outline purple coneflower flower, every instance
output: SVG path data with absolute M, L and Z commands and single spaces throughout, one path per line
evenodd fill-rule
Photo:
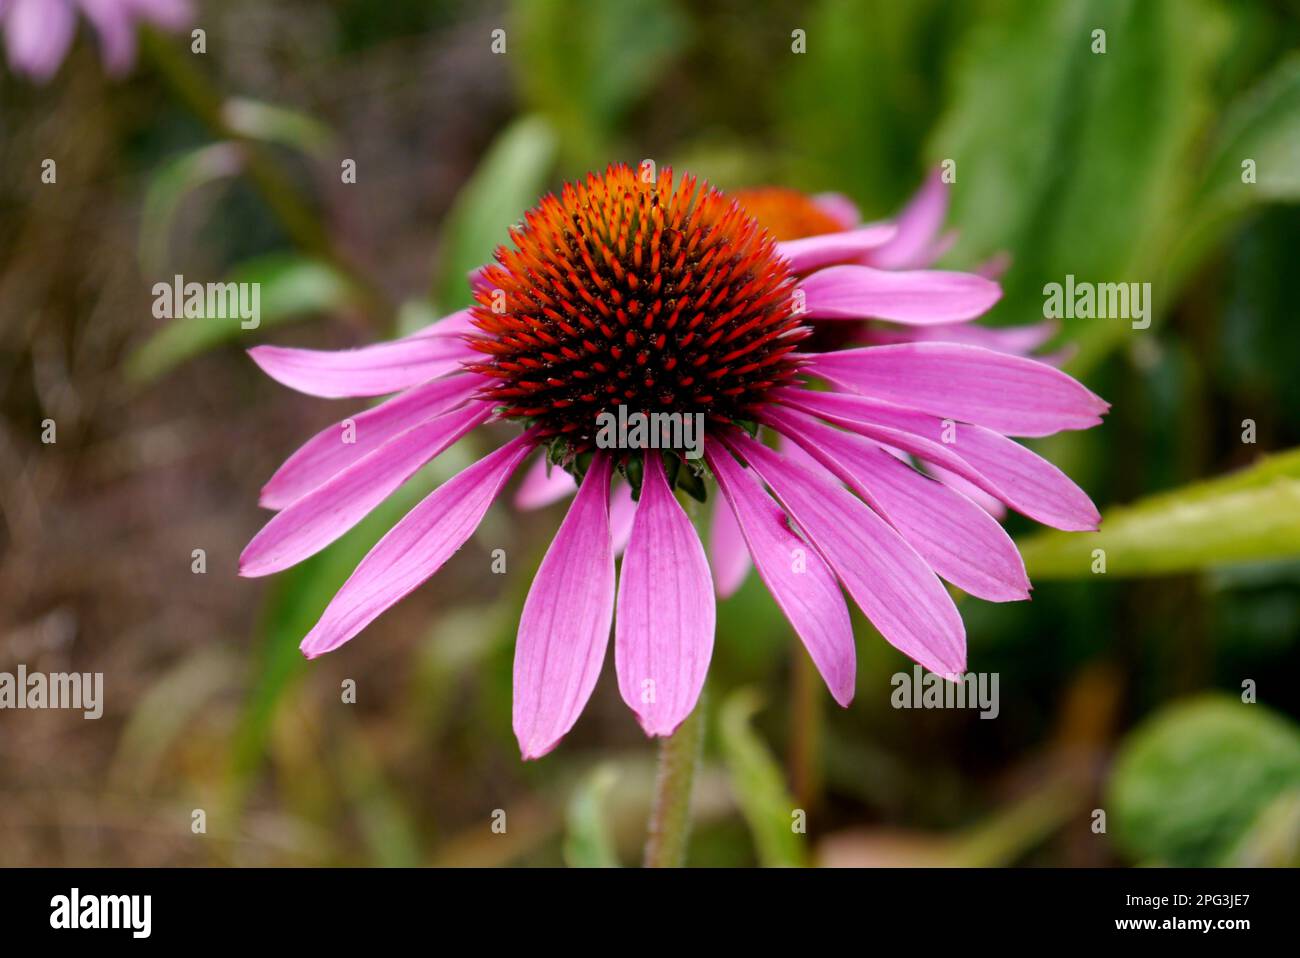
M 929 268 L 956 243 L 956 230 L 942 231 L 949 203 L 949 188 L 940 171 L 935 170 L 895 220 L 864 224 L 855 203 L 837 192 L 811 195 L 783 187 L 759 187 L 733 191 L 732 196 L 777 239 L 784 243 L 801 277 L 845 264 L 898 272 Z M 1019 355 L 1029 355 L 1055 335 L 1058 324 L 1050 320 L 1004 328 L 985 327 L 959 318 L 950 323 L 938 321 L 905 325 L 889 323 L 872 314 L 872 321 L 850 324 L 836 323 L 813 327 L 827 340 L 818 345 L 867 344 L 931 341 L 962 342 Z M 976 275 L 996 280 L 1009 264 L 1006 255 L 998 255 L 974 270 Z M 845 280 L 843 270 L 832 269 L 831 273 L 816 280 L 833 289 Z
M 855 203 L 838 192 L 810 195 L 778 185 L 737 190 L 731 195 L 780 241 L 800 267 L 797 273 L 804 278 L 820 270 L 845 265 L 858 265 L 880 270 L 915 270 L 930 267 L 956 243 L 956 230 L 942 231 L 949 204 L 949 189 L 941 170 L 934 170 L 894 221 L 865 224 Z M 1017 355 L 1031 355 L 1050 340 L 1060 326 L 1053 319 L 997 329 L 966 321 L 947 323 L 893 323 L 875 316 L 858 322 L 812 319 L 813 337 L 809 349 L 829 351 L 851 345 L 873 345 L 934 341 L 966 343 Z M 1006 515 L 1002 502 L 937 464 L 926 464 L 928 473 L 962 493 L 1000 519 Z M 742 583 L 749 565 L 744 549 L 731 551 L 730 574 L 719 579 L 720 595 L 726 596 Z M 1006 254 L 998 254 L 974 270 L 976 275 L 996 280 L 1010 263 Z M 731 536 L 729 515 L 724 511 L 717 513 L 711 541 L 725 543 Z M 1069 352 L 1064 350 L 1037 358 L 1058 366 Z M 838 270 L 815 281 L 833 286 L 847 271 Z
M 1096 425 L 1108 405 L 1061 371 L 1031 359 L 961 343 L 926 342 L 809 352 L 807 317 L 880 317 L 915 326 L 978 316 L 1001 295 L 995 282 L 969 274 L 860 268 L 818 283 L 806 270 L 876 240 L 855 230 L 836 240 L 836 254 L 805 241 L 781 244 L 734 200 L 687 175 L 675 184 L 671 169 L 648 181 L 618 164 L 543 199 L 473 280 L 476 305 L 397 341 L 339 353 L 261 346 L 250 353 L 267 374 L 292 388 L 322 397 L 397 395 L 355 417 L 355 443 L 342 443 L 338 425 L 315 436 L 280 468 L 263 489 L 262 504 L 278 510 L 241 556 L 241 574 L 257 577 L 287 568 L 328 545 L 451 443 L 493 419 L 518 423 L 523 431 L 430 493 L 369 552 L 301 644 L 309 658 L 337 648 L 437 571 L 465 543 L 516 470 L 534 453 L 542 454 L 520 493 L 533 506 L 576 484 L 577 493 L 531 585 L 519 626 L 514 669 L 514 727 L 524 758 L 543 756 L 570 730 L 594 689 L 613 625 L 618 688 L 648 735 L 669 735 L 693 709 L 702 688 L 714 640 L 713 575 L 676 489 L 700 493 L 711 476 L 745 550 L 839 703 L 851 701 L 855 679 L 854 642 L 842 587 L 890 643 L 926 667 L 949 676 L 966 670 L 964 627 L 942 579 L 992 602 L 1025 599 L 1030 585 L 1016 548 L 997 521 L 970 499 L 916 470 L 909 459 L 936 464 L 1036 520 L 1064 529 L 1094 529 L 1099 517 L 1088 497 L 1058 469 L 1010 439 Z M 601 447 L 597 422 L 620 405 L 634 412 L 704 415 L 703 462 L 668 451 Z M 627 528 L 621 575 L 614 573 L 619 519 Z M 767 432 L 794 445 L 779 453 L 760 440 Z
M 136 48 L 135 30 L 138 23 L 148 23 L 169 30 L 180 30 L 191 20 L 192 11 L 188 0 L 0 0 L 0 27 L 4 31 L 7 59 L 13 71 L 37 82 L 46 82 L 58 70 L 74 38 L 78 10 L 88 19 L 98 35 L 105 67 L 111 74 L 122 74 L 134 63 Z

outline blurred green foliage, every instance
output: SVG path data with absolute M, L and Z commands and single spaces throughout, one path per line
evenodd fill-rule
M 623 0 L 617 3 L 591 3 L 578 0 L 516 3 L 509 32 L 517 46 L 518 83 L 522 99 L 550 119 L 557 133 L 566 166 L 575 173 L 612 147 L 611 136 L 631 106 L 659 81 L 682 46 L 688 27 L 674 3 L 661 0 Z
M 1227 857 L 1279 798 L 1291 804 L 1300 796 L 1300 727 L 1260 705 L 1214 696 L 1188 701 L 1162 711 L 1135 730 L 1118 755 L 1108 791 L 1115 836 L 1136 861 L 1181 866 L 1225 865 Z M 1296 848 L 1296 834 L 1273 836 L 1288 849 Z
M 345 279 L 327 264 L 288 252 L 272 254 L 242 263 L 223 282 L 259 285 L 258 329 L 269 328 L 295 320 L 316 316 L 344 314 L 358 306 Z M 135 381 L 148 382 L 201 353 L 220 344 L 252 336 L 239 315 L 228 317 L 203 317 L 176 322 L 164 327 L 136 350 L 127 361 L 126 374 Z
M 723 704 L 718 717 L 718 736 L 721 750 L 739 806 L 753 833 L 759 863 L 767 867 L 797 867 L 806 863 L 805 841 L 807 810 L 798 808 L 786 787 L 783 770 L 761 738 L 753 730 L 749 721 L 761 706 L 758 695 L 754 689 L 739 689 Z
M 569 800 L 564 855 L 566 864 L 572 867 L 617 867 L 619 863 L 615 843 L 604 808 L 609 791 L 619 776 L 616 767 L 606 764 L 597 766 L 574 790 Z
M 473 175 L 461 189 L 442 229 L 443 241 L 432 300 L 443 314 L 465 307 L 472 302 L 467 277 L 470 272 L 490 261 L 495 248 L 506 241 L 508 228 L 522 219 L 522 213 L 536 203 L 545 186 L 556 155 L 557 137 L 547 120 L 540 116 L 525 116 L 516 120 L 500 134 L 485 154 Z

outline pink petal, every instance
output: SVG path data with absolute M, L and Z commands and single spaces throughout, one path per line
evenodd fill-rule
M 872 342 L 882 344 L 943 341 L 968 344 L 1015 355 L 1027 356 L 1051 339 L 1060 327 L 1054 319 L 1036 323 L 1004 327 L 990 327 L 972 323 L 919 327 L 901 327 L 872 329 L 869 337 Z
M 928 412 L 936 416 L 979 424 L 1006 435 L 1045 436 L 1066 429 L 1084 429 L 1098 424 L 1110 405 L 1058 369 L 1026 357 L 1012 356 L 975 346 L 946 343 L 913 343 L 852 349 L 809 356 L 812 372 L 870 397 Z
M 621 555 L 629 541 L 638 503 L 633 499 L 631 486 L 627 482 L 618 481 L 613 484 L 610 508 L 610 518 L 612 545 L 615 556 Z
M 943 181 L 941 171 L 936 170 L 931 174 L 897 219 L 898 232 L 891 242 L 872 252 L 863 262 L 881 269 L 896 270 L 912 269 L 932 262 L 931 249 L 946 217 L 948 202 L 948 187 Z
M 788 436 L 780 435 L 778 450 L 786 459 L 815 473 L 823 473 L 825 469 L 821 462 L 807 451 L 800 443 Z
M 485 402 L 475 402 L 465 407 L 419 423 L 380 446 L 274 516 L 247 545 L 240 557 L 239 575 L 249 577 L 267 575 L 295 565 L 339 538 L 427 463 L 491 415 L 491 405 Z
M 180 30 L 193 20 L 194 12 L 190 0 L 130 0 L 130 4 L 137 16 L 168 30 Z
M 580 488 L 533 581 L 522 612 L 514 662 L 513 726 L 524 759 L 538 758 L 550 751 L 575 723 L 592 692 L 604 658 L 614 608 L 615 574 L 609 516 L 610 459 L 599 452 L 589 466 Z
M 660 454 L 652 452 L 644 457 L 645 466 L 639 503 L 619 579 L 615 640 L 615 661 L 621 695 L 649 736 L 670 736 L 697 704 L 713 649 L 715 622 L 713 585 L 704 551 L 692 523 L 668 487 Z
M 1094 531 L 1099 527 L 1100 515 L 1088 495 L 1059 468 L 1013 440 L 987 429 L 966 425 L 958 426 L 956 446 L 960 457 L 999 491 L 1007 504 L 1038 522 L 1066 531 Z M 935 435 L 942 427 L 940 423 L 934 423 Z
M 936 416 L 852 395 L 783 389 L 779 395 L 783 402 L 952 471 L 1036 521 L 1068 531 L 1096 530 L 1100 516 L 1088 496 L 1055 466 L 1015 442 L 995 432 L 972 424 L 955 424 L 950 428 Z M 945 435 L 951 435 L 954 441 L 944 442 Z
M 835 265 L 813 273 L 801 282 L 808 319 L 852 319 L 875 318 L 916 325 L 943 324 L 972 319 L 986 312 L 1001 296 L 1001 286 L 974 274 L 944 271 L 887 271 L 859 265 Z
M 751 471 L 741 467 L 725 449 L 710 440 L 704 451 L 720 490 L 739 527 L 762 580 L 800 638 L 835 700 L 846 707 L 853 698 L 855 683 L 855 645 L 848 611 L 835 577 L 815 549 L 792 532 L 781 509 L 771 500 Z
M 61 64 L 74 37 L 76 25 L 75 13 L 68 0 L 11 0 L 4 22 L 7 60 L 14 71 L 38 82 L 44 82 L 51 78 Z
M 281 509 L 303 496 L 414 424 L 451 409 L 467 401 L 483 380 L 474 374 L 457 374 L 410 389 L 374 407 L 322 430 L 287 459 L 263 487 L 259 503 L 266 508 Z
M 813 202 L 825 213 L 839 222 L 844 229 L 848 230 L 857 227 L 861 222 L 861 214 L 855 202 L 844 194 L 836 192 L 826 192 L 812 196 Z
M 535 447 L 537 437 L 527 432 L 473 464 L 435 490 L 405 516 L 368 553 L 325 610 L 321 618 L 299 646 L 310 659 L 341 646 L 430 577 L 469 539 L 513 472 Z
M 521 510 L 529 510 L 542 508 L 567 497 L 573 494 L 577 487 L 572 475 L 566 470 L 549 462 L 544 452 L 534 462 L 526 472 L 514 497 L 514 505 Z
M 720 502 L 715 504 L 711 519 L 709 539 L 709 553 L 717 596 L 721 599 L 728 598 L 738 590 L 747 576 L 751 566 L 751 560 L 742 533 L 731 508 Z
M 131 66 L 135 58 L 136 46 L 135 29 L 129 7 L 120 0 L 79 0 L 81 8 L 94 27 L 98 35 L 102 59 L 109 74 L 121 74 Z
M 426 382 L 462 368 L 462 362 L 477 354 L 458 338 L 418 334 L 412 337 L 350 350 L 328 351 L 269 346 L 253 347 L 248 353 L 265 373 L 284 385 L 307 394 L 329 398 L 386 395 Z
M 874 510 L 885 518 L 939 575 L 970 594 L 995 602 L 1028 599 L 1029 583 L 1022 560 L 1011 538 L 987 512 L 943 484 L 928 478 L 865 439 L 831 428 L 803 413 L 773 407 L 767 414 L 768 420 L 784 435 L 797 438 L 819 461 L 856 491 Z
M 825 478 L 792 463 L 740 432 L 727 436 L 727 443 L 740 452 L 769 486 L 854 599 L 887 641 L 922 665 L 943 675 L 957 675 L 965 670 L 965 630 L 951 597 L 933 571 L 890 525 L 849 492 Z
M 976 273 L 989 279 L 996 280 L 1000 279 L 1010 266 L 1012 259 L 1009 253 L 1003 251 L 995 254 L 975 268 Z
M 939 260 L 955 246 L 959 236 L 958 230 L 949 230 L 933 242 L 916 261 L 915 268 L 926 268 Z M 988 279 L 994 279 L 976 269 L 971 271 Z
M 1004 519 L 1007 513 L 1007 509 L 1003 502 L 974 484 L 949 470 L 931 463 L 926 465 L 926 471 L 938 480 L 982 508 L 998 521 Z
M 847 263 L 858 259 L 869 251 L 889 241 L 895 233 L 895 227 L 891 224 L 878 224 L 857 229 L 818 235 L 777 243 L 777 253 L 789 261 L 791 270 L 796 273 L 805 273 L 832 263 Z

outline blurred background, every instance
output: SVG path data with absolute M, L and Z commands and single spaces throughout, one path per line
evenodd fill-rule
M 652 158 L 729 188 L 765 184 L 849 193 L 870 220 L 892 215 L 935 165 L 957 161 L 950 222 L 961 234 L 944 263 L 965 269 L 1003 251 L 1011 258 L 993 325 L 1041 320 L 1046 282 L 1151 282 L 1153 324 L 1066 319 L 1057 340 L 1069 371 L 1114 405 L 1102 428 L 1033 443 L 1091 493 L 1106 517 L 1099 535 L 1056 535 L 1010 517 L 1036 586 L 1031 603 L 962 602 L 973 670 L 999 674 L 1000 712 L 892 709 L 890 676 L 912 667 L 858 618 L 858 695 L 849 710 L 836 708 L 757 578 L 721 606 L 689 863 L 696 865 L 970 865 L 1295 864 L 1300 839 L 1300 555 L 1300 321 L 1293 292 L 1300 239 L 1300 2 L 1191 0 L 800 0 L 521 0 L 510 2 L 208 0 L 182 32 L 145 35 L 133 72 L 109 77 L 88 26 L 48 83 L 0 72 L 0 670 L 104 672 L 104 716 L 58 711 L 0 711 L 0 865 L 633 865 L 640 860 L 655 751 L 618 697 L 611 661 L 576 730 L 546 759 L 522 764 L 510 727 L 512 641 L 524 593 L 565 506 L 522 515 L 500 504 L 455 562 L 342 650 L 307 664 L 296 645 L 360 557 L 401 513 L 477 451 L 457 446 L 325 553 L 269 580 L 239 580 L 236 557 L 267 516 L 256 507 L 258 488 L 307 437 L 361 406 L 295 395 L 262 375 L 242 351 L 260 342 L 347 348 L 405 331 L 467 303 L 466 277 L 545 190 L 606 163 Z M 173 277 L 261 282 L 262 324 L 153 318 L 151 287 Z M 508 550 L 510 575 L 486 575 L 492 548 Z M 806 810 L 806 834 L 791 828 L 791 808 Z M 42 182 L 44 159 L 57 160 L 57 182 Z

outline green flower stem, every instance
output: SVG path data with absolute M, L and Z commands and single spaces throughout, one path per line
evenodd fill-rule
M 293 183 L 281 171 L 261 144 L 232 127 L 226 116 L 223 97 L 192 64 L 186 55 L 178 51 L 172 42 L 151 30 L 144 30 L 142 47 L 179 99 L 220 139 L 238 143 L 244 154 L 246 171 L 249 178 L 285 230 L 292 242 L 305 252 L 327 263 L 348 280 L 369 312 L 384 319 L 392 314 L 393 306 L 379 286 L 370 279 L 354 260 L 337 246 L 322 222 L 303 199 Z
M 822 781 L 820 762 L 823 713 L 821 695 L 821 680 L 814 664 L 801 643 L 796 641 L 791 644 L 793 656 L 791 685 L 790 742 L 788 754 L 792 787 L 798 807 L 810 812 L 819 805 Z
M 690 808 L 694 776 L 701 757 L 704 728 L 705 697 L 703 692 L 695 708 L 672 735 L 660 742 L 655 789 L 644 856 L 644 867 L 681 867 L 684 863 L 690 828 Z

